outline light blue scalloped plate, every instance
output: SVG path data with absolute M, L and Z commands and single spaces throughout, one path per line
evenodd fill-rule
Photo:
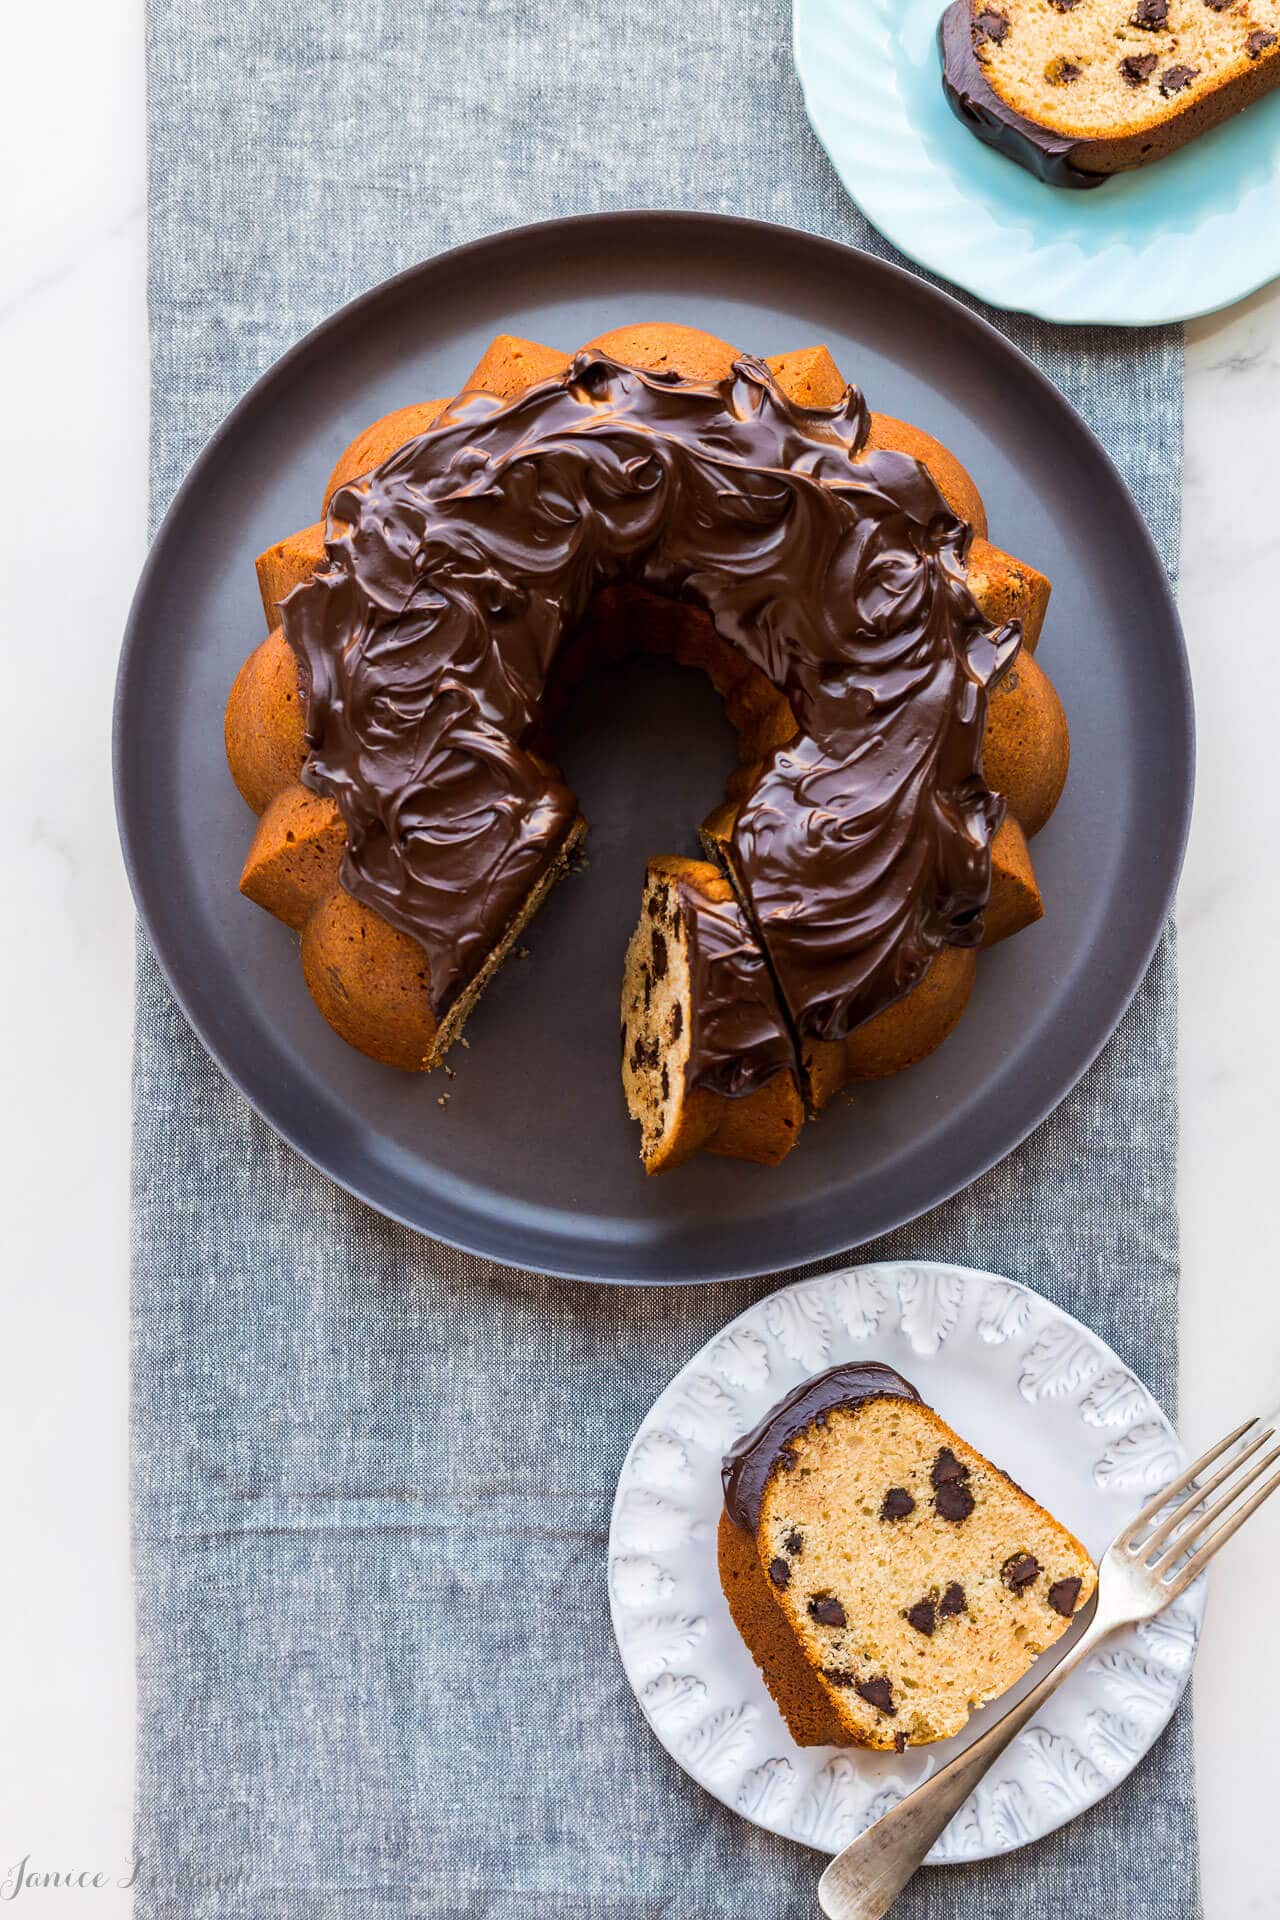
M 1280 274 L 1280 89 L 1166 160 L 1085 193 L 1051 188 L 978 141 L 955 118 L 943 97 L 935 35 L 944 0 L 794 0 L 794 54 L 810 120 L 848 192 L 878 229 L 915 262 L 999 307 L 1022 311 L 1059 323 L 1141 325 L 1184 320 L 1229 305 Z

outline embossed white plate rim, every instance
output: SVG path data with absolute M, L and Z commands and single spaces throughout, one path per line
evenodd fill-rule
M 704 1788 L 757 1825 L 825 1852 L 836 1851 L 957 1749 L 951 1741 L 897 1755 L 795 1746 L 727 1612 L 716 1567 L 720 1453 L 800 1379 L 849 1358 L 882 1358 L 914 1378 L 925 1398 L 1080 1532 L 1096 1555 L 1148 1492 L 1186 1464 L 1182 1445 L 1152 1395 L 1099 1335 L 1020 1281 L 942 1262 L 916 1261 L 847 1266 L 779 1288 L 719 1330 L 660 1393 L 628 1449 L 613 1503 L 608 1554 L 611 1617 L 623 1666 L 649 1724 L 675 1760 Z M 981 1783 L 929 1856 L 930 1864 L 994 1857 L 1045 1835 L 1101 1799 L 1129 1773 L 1167 1725 L 1190 1676 L 1206 1599 L 1203 1580 L 1157 1623 L 1114 1636 L 1051 1700 Z M 974 1430 L 974 1408 L 1024 1423 L 1055 1475 L 1081 1483 L 1062 1505 L 1027 1467 L 1016 1431 L 1004 1446 Z M 970 1722 L 971 1733 L 1002 1709 L 995 1703 Z M 1053 1427 L 1075 1439 L 1070 1448 L 1054 1444 Z M 966 1420 L 949 1401 L 974 1399 Z

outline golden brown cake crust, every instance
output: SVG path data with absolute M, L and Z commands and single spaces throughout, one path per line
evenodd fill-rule
M 1022 561 L 1014 559 L 982 538 L 975 538 L 968 554 L 967 575 L 969 588 L 985 617 L 994 624 L 1016 619 L 1021 623 L 1024 651 L 1034 653 L 1038 643 L 1052 588 L 1046 577 Z
M 918 985 L 908 994 L 837 1042 L 807 1041 L 805 1061 L 812 1105 L 820 1112 L 839 1090 L 852 1083 L 889 1077 L 919 1062 L 947 1038 L 963 1014 L 976 977 L 977 961 L 975 950 L 943 947 Z
M 1030 839 L 1043 829 L 1058 804 L 1068 774 L 1069 736 L 1061 701 L 1044 671 L 1030 654 L 1018 658 L 1011 669 L 991 690 L 984 748 L 984 773 L 990 785 L 1005 796 L 1009 810 Z
M 335 877 L 343 840 L 329 805 L 297 784 L 305 753 L 296 665 L 278 628 L 245 663 L 227 704 L 227 751 L 234 779 L 254 811 L 265 814 L 241 877 L 244 892 L 304 934 L 304 972 L 321 1011 L 345 1038 L 374 1057 L 413 1070 L 434 1064 L 447 1043 L 424 1008 L 421 950 L 344 894 Z M 703 611 L 636 589 L 610 589 L 589 618 L 612 649 L 663 652 L 710 675 L 739 734 L 740 769 L 705 833 L 709 851 L 724 857 L 738 799 L 752 786 L 762 761 L 796 735 L 796 721 L 785 696 L 719 635 Z M 1026 925 L 1043 910 L 1025 842 L 1052 810 L 1065 775 L 1067 742 L 1060 704 L 1043 673 L 1024 654 L 1016 683 L 992 700 L 985 753 L 1010 798 L 1010 818 L 993 843 L 988 943 Z M 973 981 L 974 955 L 946 948 L 914 992 L 832 1048 L 812 1050 L 810 1090 L 818 1106 L 846 1081 L 895 1073 L 940 1043 L 961 1015 Z M 895 449 L 923 461 L 949 504 L 976 528 L 969 559 L 970 588 L 988 620 L 1021 619 L 1028 650 L 1037 639 L 1050 589 L 1045 578 L 985 540 L 986 514 L 972 477 L 937 440 L 890 416 L 872 414 L 870 446 Z M 709 1151 L 762 1159 L 782 1157 L 798 1132 L 799 1096 L 779 1083 L 727 1104 L 692 1090 L 683 1136 Z M 687 378 L 718 380 L 729 371 L 737 349 L 691 327 L 645 323 L 606 331 L 592 345 L 650 371 L 668 368 Z M 463 386 L 510 400 L 528 385 L 563 373 L 569 358 L 560 350 L 504 334 L 493 341 Z M 343 451 L 330 477 L 325 498 L 432 424 L 448 401 L 409 405 L 372 423 Z M 324 525 L 320 521 L 268 549 L 257 562 L 267 620 L 274 622 L 279 602 L 323 560 Z M 800 405 L 827 407 L 840 399 L 845 383 L 827 348 L 817 345 L 774 355 L 767 363 L 786 394 Z M 663 1165 L 687 1157 L 681 1145 Z
M 346 843 L 346 830 L 335 802 L 296 783 L 279 791 L 263 811 L 241 875 L 240 892 L 298 931 L 321 901 L 337 888 L 341 861 Z
M 257 556 L 256 570 L 267 627 L 270 631 L 279 625 L 279 604 L 296 586 L 309 579 L 324 559 L 324 522 L 320 521 L 289 536 Z
M 389 413 L 362 430 L 340 455 L 327 482 L 324 495 L 324 507 L 327 511 L 333 495 L 339 488 L 368 473 L 409 441 L 431 429 L 450 402 L 446 398 L 412 404 Z
M 231 775 L 244 800 L 259 815 L 279 791 L 298 782 L 305 757 L 304 721 L 295 658 L 278 626 L 246 659 L 231 690 L 225 714 L 225 746 Z
M 777 1603 L 761 1563 L 753 1535 L 734 1525 L 726 1512 L 721 1512 L 717 1538 L 719 1578 L 734 1624 L 757 1665 L 797 1745 L 804 1747 L 847 1744 L 845 1728 L 805 1659 Z
M 1015 815 L 1009 813 L 991 843 L 992 887 L 984 922 L 983 948 L 987 948 L 1015 934 L 1043 917 L 1044 905 L 1023 830 Z
M 426 1071 L 434 1062 L 438 1026 L 430 1005 L 427 959 L 420 945 L 336 885 L 315 907 L 303 926 L 301 954 L 305 982 L 320 1012 L 346 1042 L 377 1061 L 409 1071 Z
M 489 393 L 503 400 L 515 398 L 528 387 L 543 380 L 556 377 L 567 370 L 570 357 L 558 350 L 502 333 L 495 338 L 463 384 L 462 392 Z

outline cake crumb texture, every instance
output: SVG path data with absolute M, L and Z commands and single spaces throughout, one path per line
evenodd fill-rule
M 960 1731 L 975 1708 L 1005 1692 L 1065 1630 L 1097 1585 L 1093 1563 L 1081 1543 L 926 1406 L 897 1398 L 875 1398 L 854 1408 L 834 1407 L 784 1447 L 766 1486 L 755 1543 L 759 1563 L 800 1652 L 843 1728 L 845 1741 L 888 1749 L 942 1740 Z
M 1280 0 L 998 0 L 997 5 L 970 0 L 973 47 L 989 86 L 1001 101 L 1035 125 L 1094 145 L 1072 154 L 1072 162 L 1086 171 L 1110 172 L 1152 160 L 1245 105 L 1280 80 Z

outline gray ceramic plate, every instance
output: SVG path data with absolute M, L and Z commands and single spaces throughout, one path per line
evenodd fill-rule
M 500 235 L 422 264 L 352 304 L 300 342 L 239 404 L 194 466 L 158 535 L 136 597 L 121 662 L 114 737 L 121 840 L 139 908 L 178 1000 L 213 1057 L 274 1128 L 326 1173 L 372 1205 L 438 1238 L 515 1265 L 598 1280 L 691 1282 L 780 1269 L 860 1243 L 946 1198 L 1011 1150 L 1071 1088 L 1110 1034 L 1147 966 L 1172 896 L 1187 826 L 1192 782 L 1192 707 L 1185 653 L 1165 576 L 1140 516 L 1108 458 L 1064 399 L 1000 334 L 929 285 L 871 257 L 811 236 L 708 214 L 599 215 Z M 735 760 L 732 735 L 707 682 L 653 661 L 596 676 L 562 733 L 562 761 L 591 821 L 588 869 L 560 886 L 472 1019 L 453 1082 L 384 1070 L 344 1046 L 312 1008 L 292 936 L 235 891 L 253 821 L 225 770 L 221 712 L 236 668 L 263 631 L 252 557 L 314 516 L 335 454 L 368 420 L 409 401 L 455 391 L 494 333 L 507 330 L 571 348 L 606 327 L 648 317 L 697 324 L 762 355 L 822 340 L 880 410 L 918 422 L 953 447 L 983 487 L 995 539 L 1045 570 L 1056 584 L 1041 656 L 1061 691 L 1072 727 L 1073 767 L 1063 803 L 1035 847 L 1047 918 L 984 959 L 966 1017 L 944 1048 L 914 1070 L 835 1106 L 776 1171 L 706 1158 L 659 1180 L 644 1179 L 617 1077 L 620 966 L 649 853 L 697 851 L 695 830 Z

